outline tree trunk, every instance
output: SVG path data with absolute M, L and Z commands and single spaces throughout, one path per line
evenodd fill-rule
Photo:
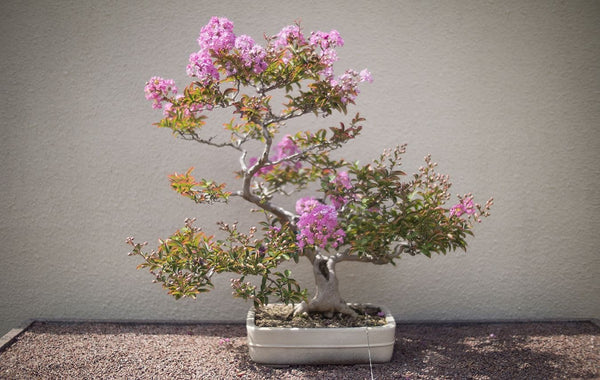
M 350 308 L 340 296 L 335 268 L 336 262 L 333 257 L 324 257 L 317 254 L 313 262 L 313 272 L 315 277 L 316 289 L 315 295 L 308 303 L 304 302 L 296 306 L 294 313 L 295 315 L 312 312 L 318 312 L 329 318 L 331 318 L 337 312 L 355 317 L 357 316 L 356 312 Z

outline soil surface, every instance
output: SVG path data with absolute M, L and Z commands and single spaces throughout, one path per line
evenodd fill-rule
M 319 313 L 312 313 L 303 315 L 293 316 L 293 305 L 273 304 L 275 305 L 267 305 L 257 310 L 255 316 L 255 324 L 259 327 L 296 327 L 301 328 L 348 327 L 380 326 L 386 324 L 385 315 L 379 307 L 355 304 L 350 306 L 358 315 L 358 317 L 352 317 L 338 313 L 331 318 L 327 318 Z
M 393 358 L 390 363 L 372 365 L 336 365 L 273 367 L 253 363 L 248 356 L 245 324 L 152 324 L 86 323 L 38 323 L 33 324 L 10 345 L 0 353 L 0 379 L 354 379 L 600 379 L 600 329 L 590 322 L 457 324 L 398 324 Z

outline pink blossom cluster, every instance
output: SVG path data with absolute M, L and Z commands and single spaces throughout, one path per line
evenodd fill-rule
M 300 153 L 300 149 L 298 147 L 294 142 L 291 135 L 285 135 L 282 139 L 277 145 L 275 154 L 269 158 L 269 162 L 274 162 L 282 160 L 295 154 Z M 257 175 L 264 174 L 269 172 L 274 169 L 272 165 L 267 165 L 260 169 L 256 174 Z M 255 165 L 258 161 L 257 157 L 253 157 L 249 159 L 250 166 Z M 301 169 L 302 165 L 301 162 L 298 161 L 293 164 L 293 167 L 297 170 Z M 286 167 L 291 167 L 293 163 L 285 161 L 281 163 L 281 166 Z
M 271 159 L 272 162 L 283 160 L 296 154 L 301 152 L 300 150 L 293 140 L 291 135 L 285 135 L 277 145 L 275 155 Z M 299 160 L 294 163 L 289 161 L 285 161 L 280 164 L 284 167 L 292 167 L 296 170 L 300 170 L 302 168 L 302 164 Z
M 305 38 L 299 26 L 297 25 L 290 25 L 283 28 L 275 37 L 275 39 L 272 45 L 275 49 L 279 49 L 294 44 L 298 45 L 302 45 L 306 44 Z
M 367 82 L 372 83 L 373 79 L 370 72 L 366 69 L 364 69 L 359 73 L 349 68 L 345 73 L 341 75 L 336 79 L 330 80 L 330 83 L 333 88 L 341 97 L 342 102 L 346 103 L 354 101 L 356 97 L 360 92 L 358 85 L 359 82 Z
M 332 179 L 332 183 L 336 188 L 337 192 L 343 192 L 346 190 L 351 190 L 353 187 L 347 172 L 343 171 L 336 174 L 336 176 Z M 331 196 L 330 198 L 332 203 L 336 209 L 340 209 L 343 206 L 349 202 L 349 200 L 347 197 L 339 196 Z
M 195 103 L 187 105 L 180 105 L 176 108 L 171 102 L 165 102 L 163 111 L 163 115 L 168 117 L 173 115 L 171 114 L 177 110 L 181 112 L 184 117 L 195 117 L 199 113 L 205 109 L 209 110 L 213 109 L 213 105 L 209 104 L 203 104 Z M 182 97 L 180 95 L 175 98 Z
M 197 41 L 202 50 L 212 50 L 216 52 L 229 50 L 234 47 L 235 39 L 235 35 L 233 31 L 234 25 L 231 21 L 223 17 L 212 17 L 207 25 L 204 26 L 201 30 Z
M 212 17 L 208 24 L 202 28 L 198 39 L 198 43 L 200 47 L 199 51 L 191 54 L 189 60 L 186 71 L 189 76 L 198 78 L 200 82 L 206 85 L 220 79 L 219 70 L 215 62 L 215 58 L 235 51 L 245 67 L 252 69 L 256 75 L 262 72 L 267 68 L 266 57 L 266 50 L 261 46 L 256 44 L 250 36 L 244 35 L 236 36 L 233 30 L 235 24 L 226 18 Z M 232 67 L 223 67 L 228 75 L 235 74 L 235 69 Z
M 300 199 L 296 202 L 296 206 L 295 208 L 298 215 L 302 215 L 303 214 L 308 213 L 315 207 L 321 203 L 316 199 L 312 197 L 305 197 Z
M 280 51 L 287 48 L 287 46 L 292 46 L 294 45 L 299 46 L 306 45 L 306 40 L 302 32 L 301 28 L 297 25 L 290 25 L 283 28 L 274 38 L 269 45 L 269 50 Z M 281 60 L 286 64 L 291 60 L 292 56 L 292 51 L 286 50 Z
M 160 77 L 154 76 L 147 82 L 144 90 L 146 99 L 153 101 L 152 107 L 155 109 L 159 109 L 163 108 L 163 102 L 167 101 L 171 94 L 177 94 L 178 90 L 174 83 L 173 79 L 164 79 Z M 172 103 L 168 103 L 169 105 Z
M 344 46 L 344 41 L 337 30 L 331 30 L 328 34 L 321 31 L 313 32 L 309 38 L 309 42 L 312 47 L 316 49 L 320 49 L 319 56 L 320 61 L 325 67 L 320 73 L 329 83 L 336 93 L 340 95 L 343 103 L 354 100 L 359 93 L 358 82 L 367 82 L 371 83 L 373 79 L 369 71 L 365 69 L 358 73 L 353 70 L 348 70 L 337 78 L 334 75 L 333 65 L 338 59 L 337 52 L 334 48 Z
M 263 47 L 255 43 L 251 37 L 246 35 L 241 35 L 235 39 L 235 47 L 240 55 L 245 67 L 251 68 L 256 75 L 264 71 L 268 66 L 265 60 L 267 53 Z
M 152 107 L 155 109 L 163 109 L 163 115 L 168 117 L 172 115 L 172 113 L 176 111 L 173 101 L 182 98 L 183 94 L 177 94 L 178 90 L 172 79 L 165 79 L 154 76 L 145 84 L 145 97 L 153 102 Z M 189 117 L 205 109 L 212 109 L 213 106 L 209 104 L 190 104 L 185 106 L 181 105 L 177 106 L 178 109 L 184 116 Z
M 205 50 L 201 50 L 191 54 L 190 53 L 189 62 L 186 68 L 186 72 L 188 76 L 195 77 L 202 83 L 206 85 L 214 81 L 219 80 L 220 76 L 217 68 L 214 63 L 209 51 Z
M 202 28 L 197 40 L 200 47 L 199 51 L 191 54 L 189 58 L 189 62 L 186 68 L 186 73 L 192 77 L 197 77 L 202 84 L 208 84 L 220 78 L 218 70 L 214 63 L 212 55 L 228 51 L 235 46 L 235 35 L 233 31 L 234 24 L 226 18 L 212 17 L 207 25 Z
M 344 45 L 344 41 L 341 36 L 337 30 L 333 30 L 329 33 L 325 33 L 321 31 L 313 32 L 309 39 L 310 44 L 314 46 L 318 46 L 324 51 L 325 51 L 331 48 L 340 47 Z
M 331 30 L 328 34 L 320 31 L 313 32 L 309 40 L 311 46 L 316 49 L 318 48 L 321 50 L 319 54 L 320 61 L 325 67 L 320 73 L 329 83 L 336 93 L 340 94 L 343 103 L 354 100 L 359 93 L 358 82 L 367 82 L 371 83 L 373 79 L 369 71 L 365 69 L 359 73 L 350 69 L 336 79 L 334 75 L 333 65 L 338 59 L 337 52 L 334 48 L 344 46 L 344 41 L 337 30 Z
M 301 249 L 308 245 L 316 246 L 322 248 L 326 248 L 330 243 L 333 249 L 344 243 L 345 233 L 338 225 L 337 216 L 337 212 L 334 206 L 324 204 L 312 198 L 303 198 L 297 201 L 296 210 L 301 211 L 297 226 L 299 230 L 297 237 L 298 244 Z
M 463 199 L 457 204 L 453 206 L 450 210 L 450 216 L 455 216 L 459 217 L 465 214 L 471 215 L 475 213 L 475 208 L 473 202 L 473 196 L 468 196 Z
M 352 188 L 352 186 L 348 173 L 344 171 L 337 173 L 335 178 L 331 181 L 335 184 L 344 188 L 348 190 Z
M 288 134 L 283 137 L 281 141 L 277 144 L 275 160 L 283 159 L 298 153 L 300 153 L 300 150 L 293 140 L 291 135 Z
M 335 48 L 344 46 L 344 41 L 337 30 L 332 30 L 328 33 L 320 31 L 313 32 L 306 39 L 299 25 L 290 25 L 282 28 L 280 32 L 268 40 L 268 46 L 265 48 L 256 43 L 250 36 L 245 35 L 235 36 L 233 22 L 223 17 L 212 17 L 206 26 L 202 27 L 197 40 L 200 48 L 197 52 L 190 54 L 185 73 L 196 79 L 202 86 L 208 86 L 221 80 L 221 75 L 234 75 L 241 66 L 256 75 L 265 71 L 268 66 L 268 54 L 278 55 L 283 50 L 283 61 L 286 65 L 295 55 L 293 46 L 311 49 L 319 58 L 322 68 L 319 74 L 324 82 L 330 86 L 332 95 L 340 97 L 343 103 L 353 102 L 359 93 L 358 82 L 372 82 L 371 74 L 365 69 L 359 73 L 353 70 L 348 70 L 337 78 L 334 74 L 333 64 L 339 59 Z M 167 102 L 178 92 L 172 80 L 153 77 L 146 85 L 146 98 L 153 101 L 153 108 L 163 108 L 163 102 Z M 163 113 L 167 116 L 171 115 L 172 104 L 167 104 Z M 199 105 L 193 110 L 183 110 L 192 114 L 202 108 L 209 108 L 205 105 Z
M 335 48 L 339 46 L 343 46 L 344 42 L 337 30 L 333 30 L 330 33 L 326 33 L 319 31 L 312 33 L 309 39 L 309 42 L 312 47 L 316 49 L 320 49 L 319 56 L 320 62 L 326 67 L 320 72 L 327 80 L 331 81 L 334 77 L 333 65 L 338 59 L 337 53 Z
M 255 176 L 259 176 L 260 175 L 265 174 L 273 170 L 273 166 L 271 165 L 266 165 L 258 170 L 255 174 Z M 249 160 L 249 166 L 251 167 L 255 165 L 258 161 L 258 158 L 254 157 L 251 157 Z

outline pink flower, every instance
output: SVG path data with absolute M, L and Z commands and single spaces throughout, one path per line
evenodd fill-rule
M 210 51 L 211 50 L 218 52 L 222 50 L 229 50 L 234 47 L 235 39 L 235 35 L 233 32 L 234 24 L 226 18 L 212 17 L 207 25 L 202 28 L 197 41 L 202 50 Z
M 332 182 L 337 185 L 342 187 L 347 190 L 352 189 L 352 185 L 350 181 L 350 179 L 347 172 L 343 171 L 338 173 L 337 173 L 335 178 L 334 178 Z
M 329 80 L 330 85 L 333 89 L 341 98 L 343 103 L 353 102 L 356 97 L 360 92 L 358 85 L 359 82 L 372 82 L 373 80 L 369 71 L 365 69 L 358 73 L 354 70 L 348 69 L 335 80 L 332 76 Z
M 297 146 L 292 139 L 291 135 L 285 135 L 282 139 L 277 145 L 277 159 L 285 158 L 300 152 L 299 148 Z
M 259 74 L 265 70 L 267 66 L 265 59 L 266 57 L 266 51 L 262 46 L 255 44 L 254 40 L 250 36 L 244 35 L 239 35 L 235 41 L 235 48 L 238 50 L 245 67 L 252 67 L 255 74 Z
M 455 216 L 459 217 L 465 214 L 471 215 L 475 213 L 475 209 L 473 203 L 473 198 L 471 197 L 467 197 L 463 199 L 459 203 L 453 206 L 450 210 L 450 217 Z
M 187 74 L 192 77 L 197 77 L 202 84 L 207 84 L 211 82 L 219 79 L 219 74 L 218 70 L 215 66 L 209 52 L 205 50 L 201 50 L 196 53 L 192 53 L 189 58 L 189 63 L 186 68 Z
M 344 74 L 340 75 L 337 80 L 332 80 L 330 83 L 334 89 L 339 95 L 343 103 L 352 102 L 360 92 L 358 88 L 358 78 L 359 74 L 355 71 L 349 68 Z
M 343 46 L 344 42 L 340 35 L 336 30 L 332 30 L 330 33 L 326 33 L 319 31 L 310 33 L 309 44 L 316 49 L 321 49 L 320 53 L 318 53 L 321 63 L 327 67 L 319 73 L 328 80 L 332 80 L 334 75 L 333 65 L 338 59 L 337 53 L 335 48 L 339 46 Z
M 274 39 L 271 43 L 270 48 L 279 51 L 284 50 L 293 45 L 301 46 L 306 44 L 306 40 L 299 26 L 297 25 L 290 25 L 285 27 L 276 35 Z M 286 64 L 292 59 L 292 54 L 288 49 L 282 58 L 283 62 Z
M 299 247 L 303 248 L 307 245 L 313 245 L 321 248 L 325 248 L 330 244 L 334 249 L 344 242 L 345 232 L 338 226 L 337 217 L 337 212 L 333 206 L 324 204 L 313 199 L 307 200 L 296 209 L 302 209 L 302 205 L 305 209 L 301 214 L 297 223 L 299 231 L 297 238 Z M 313 203 L 310 206 L 308 202 Z
M 360 80 L 362 82 L 367 82 L 372 83 L 373 81 L 372 75 L 371 74 L 367 69 L 363 69 L 359 74 Z
M 237 49 L 241 52 L 246 52 L 250 50 L 255 44 L 255 42 L 252 37 L 251 37 L 247 35 L 241 35 L 236 37 L 234 45 L 236 49 Z
M 290 135 L 285 135 L 282 139 L 277 145 L 276 153 L 274 157 L 273 156 L 273 161 L 281 160 L 291 156 L 295 154 L 300 153 L 300 150 L 295 143 Z M 294 170 L 300 170 L 302 167 L 302 163 L 298 161 L 293 164 Z M 292 162 L 287 161 L 282 163 L 282 166 L 287 168 L 292 166 L 292 163 Z
M 352 185 L 349 177 L 347 172 L 343 171 L 336 174 L 336 176 L 331 182 L 335 185 L 337 193 L 342 193 L 346 190 L 351 190 L 353 186 Z M 350 199 L 344 196 L 336 195 L 332 195 L 330 198 L 332 203 L 336 209 L 339 209 L 348 203 Z
M 174 83 L 173 79 L 164 79 L 160 77 L 155 76 L 150 79 L 146 84 L 145 89 L 145 95 L 146 99 L 153 101 L 152 107 L 156 109 L 162 108 L 162 101 L 168 101 L 169 97 L 177 93 L 178 90 Z
M 300 150 L 295 143 L 290 135 L 285 135 L 280 142 L 276 145 L 276 152 L 273 156 L 269 157 L 269 161 L 273 162 L 281 160 L 300 152 Z M 259 176 L 258 175 L 267 173 L 274 169 L 274 165 L 267 165 L 260 169 L 255 175 Z M 292 162 L 287 161 L 277 164 L 284 168 L 292 167 Z M 249 160 L 249 165 L 251 166 L 255 165 L 259 160 L 255 157 L 251 157 Z M 293 164 L 293 168 L 296 170 L 300 170 L 302 167 L 302 163 L 298 161 Z
M 300 215 L 307 213 L 320 203 L 319 201 L 312 197 L 305 197 L 298 200 L 295 207 L 297 213 Z
M 305 38 L 299 26 L 297 25 L 290 25 L 285 27 L 276 35 L 276 39 L 273 45 L 276 48 L 281 48 L 296 43 L 299 45 L 304 45 L 306 42 Z
M 254 175 L 255 176 L 257 176 L 268 173 L 269 172 L 275 168 L 271 165 L 266 165 L 259 169 Z M 258 158 L 254 157 L 251 157 L 249 160 L 249 166 L 251 167 L 253 166 L 258 162 Z
M 259 45 L 254 45 L 248 54 L 249 59 L 252 61 L 253 72 L 256 74 L 260 74 L 261 72 L 265 71 L 268 66 L 267 62 L 265 60 L 267 54 L 265 49 Z
M 320 58 L 321 63 L 327 67 L 320 71 L 320 75 L 321 75 L 327 80 L 331 81 L 334 77 L 334 72 L 333 65 L 338 59 L 337 52 L 332 48 L 325 50 L 321 53 Z
M 163 115 L 166 116 L 170 116 L 173 109 L 173 103 L 169 102 L 165 102 L 163 110 Z
M 332 30 L 330 33 L 326 33 L 319 31 L 312 33 L 309 39 L 309 42 L 312 46 L 319 47 L 324 51 L 330 48 L 339 47 L 343 46 L 344 42 L 337 30 Z

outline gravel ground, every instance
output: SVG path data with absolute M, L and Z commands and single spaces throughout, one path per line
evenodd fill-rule
M 390 363 L 373 365 L 372 371 L 368 365 L 324 366 L 293 366 L 278 368 L 255 364 L 248 359 L 244 325 L 196 324 L 184 325 L 162 324 L 70 323 L 36 323 L 32 325 L 0 354 L 0 379 L 286 379 L 372 379 L 429 379 L 600 379 L 600 329 L 590 322 L 459 324 L 398 324 L 394 356 Z

